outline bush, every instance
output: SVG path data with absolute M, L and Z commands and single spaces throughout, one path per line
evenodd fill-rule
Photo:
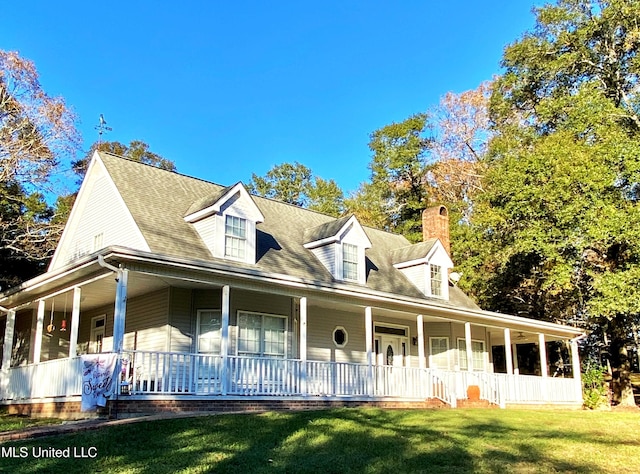
M 604 372 L 604 367 L 597 365 L 587 365 L 582 374 L 583 394 L 583 407 L 590 409 L 595 409 L 600 407 L 609 405 L 609 390 L 605 381 Z

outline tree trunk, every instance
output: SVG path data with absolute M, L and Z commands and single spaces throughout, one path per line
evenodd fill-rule
M 631 368 L 631 362 L 628 355 L 626 331 L 624 329 L 624 323 L 619 316 L 611 321 L 615 325 L 612 332 L 610 351 L 612 366 L 612 378 L 611 382 L 612 398 L 613 405 L 622 406 L 636 406 L 630 378 Z

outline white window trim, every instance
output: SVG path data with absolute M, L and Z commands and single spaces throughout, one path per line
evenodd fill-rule
M 466 338 L 457 338 L 457 345 L 456 349 L 458 357 L 458 365 L 461 370 L 467 370 L 467 359 L 462 357 L 462 352 L 460 349 L 461 342 L 466 351 Z M 482 367 L 479 368 L 473 367 L 473 371 L 478 371 L 480 372 L 485 371 L 486 367 L 485 365 L 486 344 L 484 340 L 478 339 L 471 339 L 471 342 L 480 343 L 482 344 Z M 473 354 L 472 356 L 472 363 L 473 361 Z M 464 367 L 462 362 L 464 361 Z
M 236 313 L 236 325 L 237 327 L 235 339 L 235 356 L 242 356 L 239 352 L 240 326 L 239 320 L 241 314 L 256 315 L 262 316 L 264 322 L 264 316 L 279 318 L 285 320 L 284 333 L 284 351 L 283 358 L 287 358 L 288 354 L 289 322 L 288 324 L 289 318 L 285 315 L 267 313 L 245 310 L 238 310 Z M 251 354 L 252 357 L 276 357 L 271 355 L 265 355 L 261 347 L 261 354 L 259 355 Z M 264 327 L 264 325 L 261 329 L 261 337 Z M 261 345 L 265 341 L 261 338 Z
M 96 346 L 96 342 L 94 341 L 94 337 L 97 333 L 102 332 L 102 347 L 100 352 L 106 352 L 105 345 L 106 337 L 106 331 L 107 317 L 106 313 L 101 315 L 92 317 L 91 319 L 90 338 L 88 348 L 88 353 L 99 353 Z M 96 328 L 96 322 L 102 319 L 104 321 L 104 325 L 99 328 Z
M 348 331 L 342 326 L 336 326 L 332 332 L 332 340 L 334 344 L 337 348 L 343 348 L 347 346 L 349 340 Z M 345 337 L 345 339 L 343 343 L 342 344 L 338 344 L 335 340 L 335 335 L 338 330 L 340 330 L 344 333 Z
M 335 247 L 334 259 L 335 273 L 334 277 L 338 280 L 348 282 L 353 282 L 361 284 L 366 284 L 366 264 L 365 247 L 356 243 L 339 241 L 341 242 L 334 243 Z M 355 247 L 357 252 L 357 278 L 355 279 L 345 277 L 344 272 L 344 245 L 347 244 Z
M 439 264 L 430 264 L 425 265 L 425 295 L 435 298 L 446 300 L 448 300 L 448 278 L 444 278 L 448 271 L 447 267 Z M 433 294 L 432 290 L 431 267 L 436 266 L 440 267 L 441 279 L 440 278 L 441 284 L 441 294 L 439 295 Z
M 200 328 L 201 314 L 205 312 L 217 312 L 221 314 L 221 309 L 217 308 L 205 308 L 197 310 L 196 326 L 196 330 L 195 353 L 209 354 L 218 355 L 221 353 L 209 352 L 200 352 Z M 222 339 L 222 334 L 221 337 Z
M 225 259 L 240 261 L 247 261 L 250 246 L 249 237 L 250 221 L 244 217 L 241 217 L 232 213 L 223 213 L 223 233 L 224 237 L 223 244 L 223 254 Z M 227 218 L 237 219 L 244 224 L 244 236 L 243 238 L 232 235 L 227 235 Z M 227 237 L 243 242 L 244 248 L 244 257 L 233 256 L 227 253 Z
M 431 369 L 433 366 L 432 362 L 432 358 L 441 354 L 446 354 L 447 360 L 447 367 L 436 366 L 439 368 L 448 370 L 451 368 L 450 351 L 451 350 L 450 343 L 450 338 L 447 336 L 430 336 L 429 339 L 429 365 Z M 437 354 L 433 354 L 433 340 L 445 339 L 447 348 L 445 352 Z
M 359 281 L 360 277 L 361 269 L 359 253 L 359 249 L 358 245 L 346 242 L 343 242 L 341 246 L 342 274 L 342 279 L 350 281 Z M 346 276 L 345 262 L 347 262 L 345 255 L 346 250 L 348 246 L 352 247 L 355 253 L 355 262 L 349 260 L 349 263 L 355 263 L 355 278 L 351 278 Z

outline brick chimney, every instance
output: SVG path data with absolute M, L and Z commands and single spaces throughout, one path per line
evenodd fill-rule
M 433 238 L 437 238 L 440 240 L 448 254 L 450 254 L 449 218 L 447 207 L 440 205 L 431 208 L 425 209 L 422 215 L 422 219 L 423 241 Z

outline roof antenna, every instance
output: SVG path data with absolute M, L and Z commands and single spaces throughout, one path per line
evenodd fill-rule
M 99 118 L 99 122 L 100 122 L 98 126 L 94 127 L 99 133 L 99 137 L 98 144 L 99 146 L 102 142 L 102 134 L 105 132 L 112 131 L 112 128 L 107 126 L 107 123 L 103 116 L 103 114 L 100 114 Z

